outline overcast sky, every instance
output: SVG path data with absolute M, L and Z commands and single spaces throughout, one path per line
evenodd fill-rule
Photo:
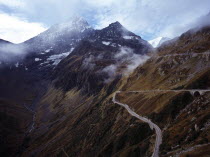
M 210 0 L 0 0 L 0 38 L 8 40 L 17 43 L 24 41 L 42 32 L 54 24 L 66 21 L 72 16 L 75 15 L 84 17 L 89 23 L 91 25 L 96 28 L 102 28 L 107 26 L 113 22 L 118 21 L 128 29 L 141 36 L 143 39 L 150 40 L 160 36 L 168 37 L 172 38 L 179 35 L 194 26 L 198 18 L 207 14 L 210 12 Z

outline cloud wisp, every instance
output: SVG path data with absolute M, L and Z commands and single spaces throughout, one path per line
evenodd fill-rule
M 117 61 L 117 65 L 120 66 L 124 64 L 124 63 L 126 64 L 126 68 L 123 71 L 123 75 L 128 75 L 133 72 L 133 70 L 137 68 L 140 65 L 146 62 L 149 58 L 149 56 L 147 55 L 142 55 L 134 53 L 132 49 L 127 47 L 121 47 L 119 51 L 115 56 L 115 58 Z
M 87 57 L 83 60 L 82 67 L 85 70 L 90 70 L 95 72 L 96 74 L 106 76 L 104 80 L 102 81 L 106 84 L 111 82 L 119 75 L 127 76 L 131 73 L 139 66 L 146 62 L 150 57 L 147 55 L 143 55 L 137 54 L 133 52 L 133 49 L 126 47 L 121 47 L 115 55 L 114 54 L 110 60 L 115 61 L 111 64 L 106 65 L 106 60 L 104 60 L 105 56 L 104 58 L 105 52 L 104 54 L 100 54 L 97 56 L 89 55 L 91 56 Z M 98 64 L 96 64 L 100 62 L 107 66 L 101 67 L 101 63 L 98 67 Z

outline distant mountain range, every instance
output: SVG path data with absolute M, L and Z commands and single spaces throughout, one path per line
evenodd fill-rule
M 18 63 L 20 67 L 30 70 L 31 69 L 35 69 L 39 71 L 47 71 L 55 67 L 59 62 L 70 54 L 79 45 L 85 41 L 92 45 L 97 45 L 100 47 L 106 47 L 110 49 L 115 49 L 115 51 L 121 47 L 128 47 L 132 49 L 136 54 L 146 54 L 151 47 L 150 46 L 147 41 L 144 40 L 140 37 L 131 32 L 126 29 L 118 22 L 111 24 L 107 27 L 101 30 L 95 30 L 82 18 L 77 17 L 68 22 L 56 25 L 50 28 L 46 31 L 33 38 L 28 40 L 21 44 L 13 45 L 11 49 L 7 49 L 12 51 L 12 53 L 9 52 L 8 54 L 13 54 L 15 58 L 18 58 L 17 54 L 24 54 L 25 57 L 24 60 L 20 59 L 12 59 L 14 67 Z M 9 62 L 2 62 L 2 66 L 7 64 L 11 66 Z M 15 48 L 17 53 L 13 52 Z M 24 53 L 19 53 L 18 51 L 22 51 Z M 14 57 L 11 56 L 7 58 Z

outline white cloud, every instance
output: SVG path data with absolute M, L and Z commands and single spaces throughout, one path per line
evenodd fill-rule
M 10 7 L 25 7 L 25 4 L 23 0 L 0 0 L 0 5 L 4 5 Z
M 127 47 L 121 47 L 118 53 L 114 56 L 115 58 L 116 60 L 117 58 L 118 63 L 116 64 L 121 65 L 122 65 L 123 62 L 126 62 L 127 64 L 127 68 L 123 71 L 124 75 L 128 75 L 133 72 L 133 70 L 137 68 L 140 64 L 142 64 L 148 60 L 149 58 L 149 56 L 145 55 L 135 54 L 132 49 L 131 49 Z
M 206 14 L 210 11 L 210 0 L 203 0 L 202 2 L 199 0 L 178 0 L 174 1 L 168 0 L 132 0 L 128 1 L 120 0 L 111 1 L 106 2 L 104 6 L 98 10 L 98 12 L 95 16 L 98 22 L 96 26 L 97 28 L 101 28 L 106 27 L 109 23 L 117 21 L 121 22 L 125 26 L 132 31 L 141 35 L 153 38 L 159 36 L 164 36 L 172 38 L 179 35 L 184 32 L 193 27 L 192 23 L 198 18 Z M 95 3 L 97 9 L 98 3 Z M 91 0 L 96 1 L 97 0 Z
M 26 20 L 16 16 L 10 15 L 4 13 L 0 13 L 0 38 L 3 39 L 16 43 L 19 43 L 24 41 L 46 30 L 46 28 L 43 24 L 39 23 L 30 22 Z
M 118 67 L 117 66 L 119 65 L 115 65 L 114 64 L 110 65 L 104 68 L 101 72 L 106 73 L 107 73 L 108 77 L 104 80 L 104 83 L 108 83 L 114 80 L 115 76 L 116 76 L 116 72 Z
M 131 48 L 125 47 L 121 47 L 117 53 L 116 53 L 114 57 L 116 61 L 116 63 L 114 64 L 112 64 L 106 67 L 101 71 L 98 73 L 105 73 L 107 74 L 107 78 L 104 81 L 104 83 L 108 83 L 114 80 L 117 75 L 117 71 L 121 71 L 124 76 L 126 76 L 133 72 L 133 70 L 137 68 L 140 65 L 146 62 L 149 58 L 149 56 L 145 55 L 135 54 Z M 126 66 L 126 68 L 122 69 L 121 68 L 122 65 Z
M 33 0 L 0 0 L 0 5 L 2 4 L 12 8 L 16 7 L 14 12 L 22 15 L 29 20 L 38 21 L 41 23 L 52 24 L 67 20 L 75 14 L 85 16 L 89 22 L 94 24 L 96 28 L 101 28 L 105 27 L 111 23 L 117 21 L 123 24 L 125 27 L 141 36 L 145 39 L 149 40 L 160 36 L 164 36 L 172 38 L 179 35 L 194 26 L 192 23 L 198 18 L 206 14 L 210 11 L 210 0 L 178 0 L 174 1 L 170 0 L 127 0 L 129 1 L 121 0 L 58 0 Z

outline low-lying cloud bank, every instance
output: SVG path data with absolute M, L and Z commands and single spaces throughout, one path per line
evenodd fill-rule
M 96 72 L 99 74 L 104 74 L 107 76 L 106 79 L 102 80 L 105 82 L 103 83 L 108 83 L 112 81 L 116 78 L 116 76 L 120 74 L 124 76 L 126 76 L 133 72 L 138 66 L 146 62 L 149 58 L 149 56 L 145 55 L 135 54 L 131 48 L 125 47 L 121 47 L 118 52 L 114 55 L 112 59 L 116 62 L 105 67 L 99 71 Z M 97 56 L 90 55 L 88 58 L 85 58 L 82 65 L 83 69 L 94 70 L 97 68 L 96 62 L 102 60 L 103 60 L 103 55 L 101 54 Z
M 127 47 L 122 47 L 119 52 L 115 56 L 116 59 L 119 60 L 119 63 L 124 62 L 128 62 L 127 67 L 123 74 L 126 75 L 130 74 L 135 69 L 140 65 L 147 61 L 149 58 L 149 56 L 145 55 L 135 54 L 132 49 L 131 49 Z
M 133 72 L 138 66 L 146 62 L 149 58 L 149 56 L 145 55 L 143 55 L 135 54 L 132 49 L 131 49 L 127 47 L 121 47 L 119 51 L 114 57 L 116 61 L 116 64 L 112 64 L 106 67 L 102 70 L 102 72 L 106 72 L 108 75 L 109 77 L 103 82 L 107 83 L 113 80 L 119 71 L 123 72 L 122 73 L 122 75 L 126 76 Z M 120 69 L 123 67 L 121 66 L 126 66 L 126 68 Z
M 198 29 L 206 26 L 210 26 L 210 11 L 208 14 L 199 18 L 192 24 L 193 26 L 198 28 Z
M 182 24 L 177 23 L 173 25 L 169 25 L 164 29 L 161 30 L 160 34 L 165 37 L 169 37 L 174 38 L 172 37 L 178 36 L 187 31 L 191 29 L 198 30 L 203 27 L 208 26 L 210 25 L 210 12 L 209 14 L 205 14 L 201 16 L 200 16 L 197 18 L 192 20 L 187 23 L 186 22 Z
M 25 57 L 26 53 L 26 48 L 24 46 L 18 45 L 7 43 L 3 44 L 0 44 L 0 61 L 3 62 L 10 62 L 18 60 L 20 58 L 21 58 Z

